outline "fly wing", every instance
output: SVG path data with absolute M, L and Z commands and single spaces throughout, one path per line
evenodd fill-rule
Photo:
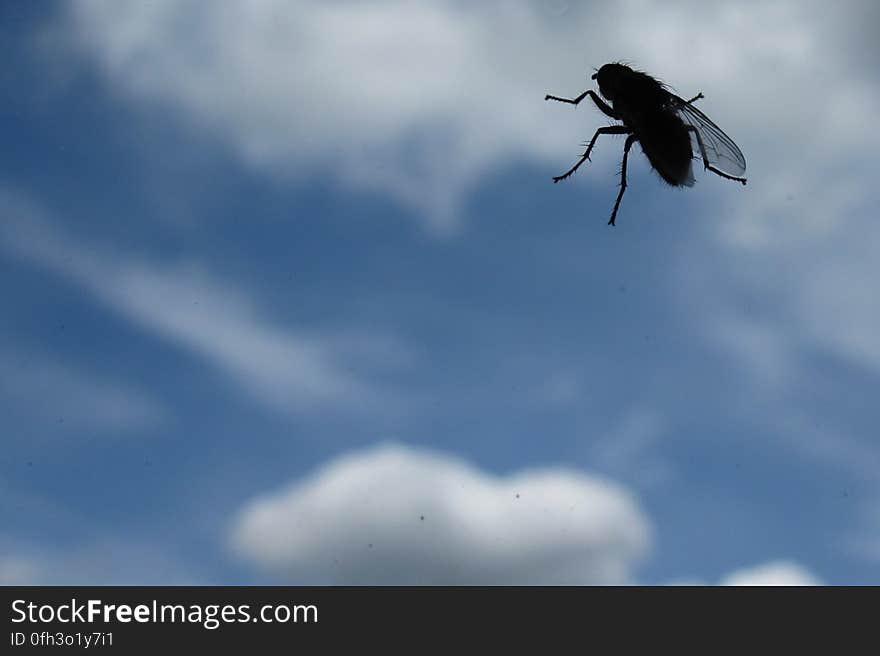
M 728 136 L 704 114 L 690 103 L 674 95 L 673 107 L 684 121 L 695 128 L 700 134 L 706 157 L 711 165 L 730 176 L 741 177 L 746 171 L 746 162 L 744 156 L 732 139 Z

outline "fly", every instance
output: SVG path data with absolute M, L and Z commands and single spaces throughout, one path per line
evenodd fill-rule
M 600 92 L 607 102 L 592 90 L 588 90 L 572 100 L 547 94 L 545 99 L 578 105 L 587 95 L 605 115 L 622 123 L 598 128 L 578 162 L 562 175 L 553 178 L 554 183 L 568 178 L 588 159 L 598 137 L 603 134 L 628 134 L 623 151 L 620 189 L 608 224 L 614 225 L 619 206 L 627 186 L 626 173 L 628 153 L 637 140 L 651 165 L 664 181 L 673 186 L 692 186 L 694 182 L 692 163 L 694 148 L 698 152 L 706 169 L 724 178 L 746 184 L 745 172 L 746 164 L 743 154 L 734 142 L 693 104 L 704 96 L 700 93 L 687 101 L 670 92 L 665 85 L 647 74 L 618 63 L 611 63 L 602 66 L 590 79 L 597 80 Z

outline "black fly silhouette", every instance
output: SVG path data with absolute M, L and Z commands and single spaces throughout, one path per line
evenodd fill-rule
M 600 134 L 628 134 L 623 151 L 620 189 L 608 225 L 614 225 L 619 206 L 627 186 L 626 173 L 628 153 L 633 144 L 638 140 L 650 164 L 667 183 L 673 186 L 692 186 L 694 182 L 692 166 L 693 152 L 692 135 L 705 168 L 722 177 L 746 184 L 745 172 L 746 164 L 743 154 L 733 141 L 705 115 L 693 106 L 694 102 L 704 97 L 701 92 L 689 100 L 684 100 L 668 90 L 665 85 L 647 74 L 620 63 L 611 63 L 602 66 L 592 77 L 598 84 L 601 94 L 610 102 L 610 106 L 590 89 L 572 100 L 547 94 L 546 99 L 578 105 L 588 95 L 604 114 L 623 123 L 597 129 L 580 160 L 564 174 L 553 178 L 554 184 L 569 177 L 587 160 Z

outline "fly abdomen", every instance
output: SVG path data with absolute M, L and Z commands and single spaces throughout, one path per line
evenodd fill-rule
M 693 154 L 689 131 L 681 119 L 675 114 L 664 111 L 658 111 L 647 117 L 636 132 L 643 151 L 652 166 L 665 182 L 673 186 L 692 186 L 694 182 L 692 163 Z

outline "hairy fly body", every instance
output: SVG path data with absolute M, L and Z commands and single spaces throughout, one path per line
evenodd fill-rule
M 605 115 L 623 124 L 598 128 L 578 162 L 562 175 L 553 178 L 554 182 L 569 178 L 588 158 L 600 134 L 628 134 L 623 151 L 620 189 L 608 224 L 614 225 L 619 206 L 627 185 L 626 176 L 627 158 L 632 145 L 638 141 L 649 162 L 664 181 L 673 186 L 692 186 L 694 182 L 692 163 L 695 148 L 703 162 L 704 168 L 722 177 L 745 184 L 746 163 L 743 154 L 732 140 L 706 116 L 692 105 L 704 96 L 700 93 L 689 100 L 684 100 L 669 91 L 661 82 L 646 74 L 619 63 L 611 63 L 601 67 L 592 77 L 598 84 L 600 93 L 608 102 L 590 89 L 572 100 L 547 94 L 546 99 L 578 105 L 587 95 Z

